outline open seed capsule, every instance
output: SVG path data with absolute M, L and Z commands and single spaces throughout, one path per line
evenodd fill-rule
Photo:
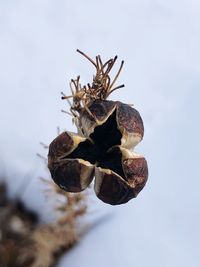
M 124 85 L 114 86 L 123 66 L 124 61 L 122 61 L 118 71 L 112 81 L 110 77 L 110 72 L 118 57 L 116 56 L 103 63 L 99 54 L 94 60 L 79 50 L 76 50 L 91 62 L 96 67 L 96 73 L 93 77 L 92 83 L 82 86 L 80 82 L 80 75 L 76 79 L 72 79 L 70 85 L 71 91 L 71 95 L 66 96 L 62 93 L 62 99 L 66 99 L 70 105 L 70 113 L 80 135 L 68 132 L 65 132 L 58 136 L 49 146 L 48 165 L 52 178 L 59 186 L 67 191 L 74 192 L 78 192 L 86 188 L 91 182 L 95 172 L 95 191 L 97 196 L 103 201 L 113 205 L 122 204 L 137 196 L 144 186 L 148 177 L 148 170 L 147 163 L 144 157 L 129 150 L 133 148 L 143 139 L 144 132 L 143 121 L 138 111 L 127 104 L 117 101 L 113 101 L 107 100 L 111 93 L 120 88 L 124 87 Z

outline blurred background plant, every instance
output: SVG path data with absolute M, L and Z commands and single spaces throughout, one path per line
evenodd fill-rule
M 0 184 L 0 267 L 46 267 L 55 266 L 61 255 L 70 249 L 78 240 L 81 234 L 82 226 L 80 230 L 80 223 L 79 218 L 86 214 L 87 210 L 87 193 L 83 192 L 74 194 L 63 191 L 55 184 L 51 181 L 45 178 L 41 178 L 41 180 L 45 185 L 44 193 L 48 198 L 50 202 L 52 199 L 55 205 L 54 210 L 56 219 L 52 222 L 46 223 L 40 221 L 39 215 L 35 212 L 27 208 L 20 198 L 10 199 L 8 195 L 8 191 L 5 178 Z M 43 158 L 46 164 L 46 159 L 40 155 L 39 156 Z M 43 145 L 45 149 L 48 146 Z

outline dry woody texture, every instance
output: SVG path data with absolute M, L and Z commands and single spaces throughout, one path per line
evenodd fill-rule
M 76 50 L 93 64 L 96 70 L 92 83 L 85 86 L 80 85 L 80 75 L 74 80 L 72 79 L 70 84 L 71 92 L 70 97 L 63 94 L 62 99 L 66 99 L 70 106 L 70 114 L 77 128 L 77 133 L 68 132 L 64 132 L 57 136 L 49 146 L 48 163 L 49 170 L 54 181 L 59 187 L 68 192 L 79 192 L 87 188 L 95 177 L 94 189 L 97 197 L 106 203 L 113 205 L 123 204 L 136 197 L 145 185 L 148 177 L 148 170 L 147 163 L 144 157 L 133 151 L 136 145 L 143 139 L 144 131 L 143 121 L 138 111 L 130 105 L 117 101 L 107 100 L 111 93 L 120 88 L 124 87 L 124 85 L 114 86 L 123 66 L 124 62 L 122 61 L 119 69 L 112 81 L 110 77 L 110 72 L 117 59 L 117 56 L 103 63 L 100 56 L 96 56 L 95 61 L 79 50 Z

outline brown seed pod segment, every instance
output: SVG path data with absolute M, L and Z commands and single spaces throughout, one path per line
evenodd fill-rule
M 91 147 L 89 141 L 84 142 L 86 139 L 76 134 L 68 132 L 64 132 L 53 140 L 49 147 L 48 162 L 48 167 L 50 171 L 52 177 L 55 183 L 63 189 L 70 192 L 79 192 L 83 190 L 88 187 L 92 180 L 94 175 L 94 166 L 88 161 L 83 159 L 88 152 L 85 146 Z M 77 152 L 80 157 L 79 159 L 77 156 Z M 78 153 L 80 149 L 81 153 Z
M 116 102 L 107 100 L 97 100 L 92 103 L 88 108 L 90 112 L 84 111 L 80 118 L 83 131 L 85 136 L 88 137 L 93 133 L 96 127 L 101 125 L 105 123 L 112 114 L 116 111 L 115 115 L 115 119 L 117 123 L 117 127 L 121 134 L 121 140 L 120 145 L 125 148 L 132 148 L 136 146 L 142 139 L 144 134 L 144 128 L 142 119 L 138 111 L 130 106 L 121 102 L 117 101 Z
M 112 205 L 116 205 L 126 203 L 131 199 L 136 197 L 146 184 L 148 176 L 148 168 L 147 163 L 144 157 L 138 154 L 121 147 L 114 147 L 109 152 L 105 161 L 101 163 L 101 166 L 95 168 L 95 190 L 97 197 L 103 201 Z

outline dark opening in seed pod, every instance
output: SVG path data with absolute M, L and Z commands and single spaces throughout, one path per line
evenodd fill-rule
M 121 136 L 121 140 L 120 144 L 126 148 L 132 148 L 136 146 L 142 139 L 144 134 L 144 128 L 142 119 L 138 111 L 129 105 L 122 103 L 118 101 L 116 102 L 106 100 L 102 101 L 96 101 L 91 104 L 88 108 L 90 113 L 84 111 L 80 118 L 82 128 L 86 137 L 89 137 L 99 125 L 103 125 L 113 113 L 115 118 L 113 119 L 115 124 L 116 124 L 117 128 L 116 130 L 120 132 Z M 112 138 L 113 135 L 110 134 L 110 129 L 108 126 L 108 130 L 105 138 Z

